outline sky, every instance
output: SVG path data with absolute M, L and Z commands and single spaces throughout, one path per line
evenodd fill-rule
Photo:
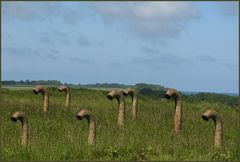
M 205 92 L 238 93 L 239 55 L 239 14 L 238 2 L 8 2 L 4 1 L 2 5 L 2 68 L 2 80 L 58 80 L 64 83 L 82 84 L 97 83 L 117 83 L 133 85 L 137 83 L 143 83 L 156 84 L 174 88 L 181 91 L 198 91 Z

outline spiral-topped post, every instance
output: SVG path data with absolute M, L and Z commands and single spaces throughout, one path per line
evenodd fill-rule
M 15 122 L 17 122 L 17 120 L 20 120 L 22 124 L 22 132 L 21 143 L 23 146 L 27 146 L 28 142 L 28 138 L 29 134 L 28 129 L 29 131 L 28 124 L 28 120 L 27 116 L 24 112 L 18 111 L 17 111 L 13 113 L 11 117 L 11 120 Z
M 173 88 L 169 88 L 165 94 L 165 96 L 168 100 L 169 99 L 173 98 L 175 102 L 175 108 L 174 123 L 174 129 L 176 134 L 179 134 L 182 129 L 182 111 L 181 96 L 179 92 L 175 89 Z
M 78 118 L 76 119 L 83 120 L 81 119 L 86 118 L 88 121 L 89 128 L 88 137 L 88 143 L 91 145 L 95 144 L 96 140 L 96 128 L 95 119 L 91 112 L 89 110 L 85 109 L 79 109 L 76 116 Z
M 41 85 L 37 85 L 33 90 L 33 92 L 37 95 L 39 93 L 41 93 L 43 96 L 43 110 L 44 112 L 48 112 L 49 101 L 49 97 L 47 89 L 42 87 Z
M 215 126 L 215 140 L 214 147 L 217 148 L 221 148 L 222 138 L 222 120 L 219 114 L 213 109 L 210 108 L 206 110 L 202 115 L 202 119 L 206 121 L 207 121 L 211 118 L 214 122 Z
M 70 106 L 70 97 L 71 99 L 70 92 L 70 87 L 69 86 L 65 87 L 67 86 L 62 86 L 58 88 L 59 92 L 64 92 L 65 94 L 65 108 L 68 108 L 69 110 Z
M 132 100 L 131 113 L 132 111 L 132 120 L 136 121 L 135 120 L 137 119 L 138 105 L 138 94 L 136 90 L 135 89 L 127 88 L 127 89 L 122 91 L 125 96 L 126 96 L 130 95 Z
M 118 124 L 120 127 L 124 127 L 125 115 L 125 100 L 123 95 L 121 91 L 117 90 L 113 90 L 107 94 L 107 98 L 110 100 L 114 100 L 112 99 L 116 98 L 118 102 Z

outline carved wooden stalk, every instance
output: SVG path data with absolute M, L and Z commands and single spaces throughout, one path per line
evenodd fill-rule
M 36 95 L 37 94 L 40 92 L 43 96 L 43 103 L 44 101 L 43 106 L 43 110 L 44 112 L 48 112 L 49 101 L 49 97 L 47 89 L 42 87 L 43 86 L 40 85 L 36 86 L 33 90 L 33 91 Z
M 83 120 L 81 119 L 86 118 L 88 121 L 89 128 L 88 137 L 88 143 L 91 145 L 95 144 L 96 140 L 96 128 L 95 121 L 94 117 L 89 110 L 83 109 L 79 109 L 79 111 L 78 111 L 76 116 L 79 120 Z
M 68 86 L 69 87 L 63 86 L 62 86 L 57 89 L 61 92 L 64 92 L 65 94 L 65 99 L 66 97 L 65 102 L 65 108 L 68 108 L 69 110 L 70 106 L 70 98 L 71 100 L 70 91 L 70 87 Z
M 126 89 L 128 90 L 122 91 L 125 96 L 130 95 L 132 99 L 132 105 L 131 109 L 132 113 L 132 120 L 136 120 L 137 119 L 138 105 L 138 95 L 136 90 L 130 88 Z
M 124 127 L 125 117 L 125 100 L 123 95 L 120 91 L 116 90 L 114 90 L 112 91 L 107 94 L 107 98 L 111 100 L 114 100 L 112 99 L 116 98 L 118 102 L 118 124 L 120 127 Z
M 11 119 L 12 121 L 17 122 L 15 121 L 20 120 L 22 124 L 22 134 L 21 143 L 23 146 L 27 146 L 28 142 L 29 133 L 28 130 L 28 121 L 27 116 L 24 112 L 18 111 L 16 111 L 16 112 L 12 114 Z
M 203 113 L 202 118 L 203 120 L 208 121 L 210 117 L 214 122 L 215 124 L 215 142 L 214 147 L 217 148 L 221 148 L 222 136 L 222 121 L 220 116 L 215 110 L 211 109 L 208 109 Z
M 175 102 L 175 109 L 174 124 L 174 129 L 176 134 L 179 134 L 182 129 L 182 110 L 181 97 L 179 93 L 176 89 L 170 88 L 169 88 L 165 94 L 165 96 L 168 100 L 169 99 L 173 98 Z

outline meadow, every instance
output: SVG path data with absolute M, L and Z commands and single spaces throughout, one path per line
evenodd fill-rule
M 203 102 L 196 103 L 183 101 L 183 129 L 180 135 L 175 135 L 173 130 L 174 112 L 174 104 L 173 100 L 163 100 L 140 95 L 139 98 L 139 107 L 138 118 L 136 122 L 131 121 L 131 101 L 130 97 L 125 97 L 126 103 L 126 110 L 125 127 L 120 129 L 117 123 L 117 117 L 118 113 L 116 100 L 111 101 L 106 98 L 108 91 L 99 89 L 87 89 L 83 88 L 75 89 L 71 89 L 71 107 L 68 111 L 64 107 L 65 98 L 64 94 L 59 92 L 56 87 L 49 87 L 50 102 L 48 115 L 44 117 L 42 103 L 43 99 L 41 94 L 35 95 L 31 88 L 1 88 L 1 107 L 0 111 L 1 135 L 1 158 L 4 160 L 132 160 L 136 161 L 149 160 L 164 160 L 168 161 L 181 160 L 211 160 L 240 161 L 239 126 L 239 106 L 235 107 L 231 107 L 223 104 Z M 212 107 L 221 115 L 223 122 L 223 130 L 222 149 L 214 150 L 214 139 L 215 127 L 212 120 L 207 122 L 201 119 L 201 115 L 207 107 Z M 78 108 L 85 108 L 90 110 L 96 119 L 96 144 L 92 146 L 87 144 L 88 126 L 86 119 L 80 121 L 75 117 Z M 22 111 L 27 113 L 29 122 L 30 134 L 28 147 L 25 148 L 20 145 L 21 131 L 21 124 L 19 120 L 16 124 L 10 119 L 13 112 Z

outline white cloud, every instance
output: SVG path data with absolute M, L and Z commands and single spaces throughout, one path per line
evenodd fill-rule
M 134 31 L 142 37 L 159 38 L 161 39 L 178 37 L 180 33 L 185 27 L 188 22 L 192 20 L 198 19 L 200 17 L 200 13 L 198 9 L 190 3 L 182 2 L 113 2 L 109 3 L 109 2 L 104 3 L 94 3 L 95 8 L 97 12 L 103 17 L 106 23 L 120 22 L 131 28 L 131 32 Z
M 72 9 L 68 7 L 62 2 L 3 2 L 2 5 L 2 13 L 5 18 L 6 16 L 6 20 L 19 19 L 27 22 L 31 22 L 41 20 L 48 20 L 52 21 L 56 19 L 57 18 L 59 18 L 68 24 L 75 24 L 79 19 L 80 15 L 77 11 L 79 10 Z

